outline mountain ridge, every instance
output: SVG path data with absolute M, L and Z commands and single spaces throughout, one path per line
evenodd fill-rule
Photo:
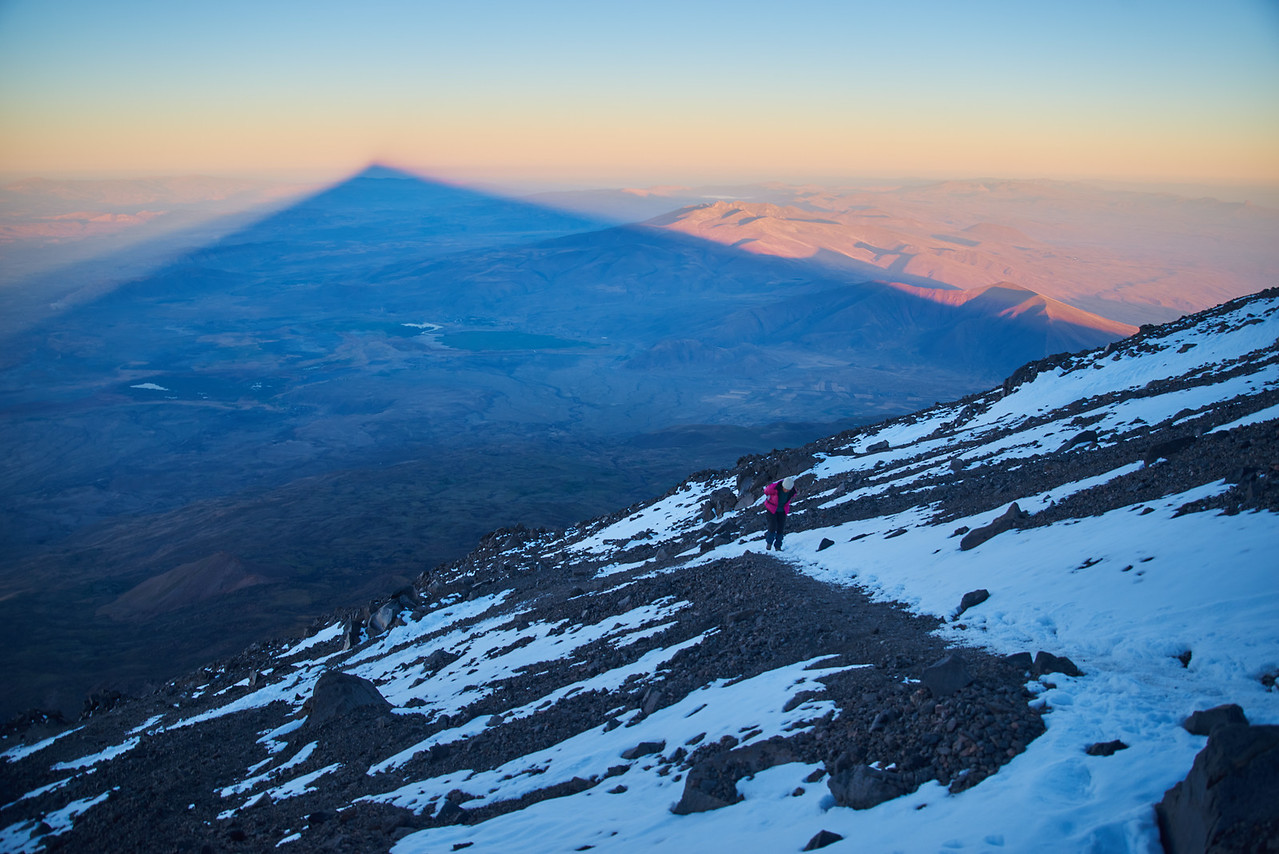
M 970 241 L 935 233 L 923 224 L 895 218 L 891 227 L 868 222 L 865 210 L 831 211 L 828 219 L 803 210 L 771 204 L 718 201 L 708 204 L 683 208 L 647 222 L 650 227 L 671 229 L 752 252 L 778 257 L 803 258 L 838 269 L 854 270 L 879 278 L 909 293 L 952 306 L 983 297 L 991 288 L 1008 284 L 1006 277 L 1020 268 L 1028 280 L 1048 286 L 1043 294 L 1021 282 L 1013 284 L 1044 298 L 1045 319 L 1113 334 L 1130 335 L 1137 327 L 1089 312 L 1055 298 L 1061 289 L 1034 266 L 1053 255 L 1052 251 L 1014 229 L 980 222 L 962 230 L 981 239 Z M 996 244 L 991 256 L 974 250 L 988 241 Z M 1035 256 L 1018 260 L 1016 255 Z
M 1179 728 L 1180 718 L 1197 708 L 1237 701 L 1253 723 L 1279 723 L 1279 648 L 1265 628 L 1279 593 L 1267 559 L 1275 547 L 1279 504 L 1279 288 L 1085 352 L 1028 362 L 990 390 L 798 447 L 742 458 L 732 469 L 699 471 L 660 497 L 560 530 L 497 529 L 468 557 L 429 569 L 396 594 L 317 621 L 306 639 L 266 643 L 167 684 L 152 696 L 87 709 L 82 730 L 48 729 L 3 750 L 8 783 L 0 839 L 17 851 L 45 843 L 248 844 L 264 850 L 288 842 L 404 852 L 454 850 L 693 849 L 716 839 L 748 852 L 801 847 L 806 839 L 855 836 L 869 849 L 931 850 L 956 843 L 1066 852 L 1122 840 L 1158 845 L 1153 803 L 1186 772 L 1204 740 Z M 782 553 L 759 552 L 761 488 L 784 474 L 797 476 L 802 496 Z M 321 690 L 325 672 L 360 676 L 391 702 L 331 712 Z M 191 768 L 161 784 L 156 813 L 140 813 L 130 793 L 178 760 Z

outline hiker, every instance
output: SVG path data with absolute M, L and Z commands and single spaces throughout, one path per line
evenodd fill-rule
M 767 531 L 765 536 L 766 550 L 773 548 L 780 551 L 785 527 L 786 517 L 796 492 L 794 478 L 788 476 L 780 481 L 768 484 L 764 490 L 766 498 L 765 505 L 767 524 Z

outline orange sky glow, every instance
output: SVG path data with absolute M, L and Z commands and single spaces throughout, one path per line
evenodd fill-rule
M 299 171 L 342 173 L 378 159 L 457 178 L 644 184 L 706 180 L 797 180 L 846 175 L 1034 177 L 1279 184 L 1279 8 L 1270 2 L 1071 4 L 1068 10 L 1006 3 L 907 2 L 890 10 L 862 3 L 800 2 L 781 10 L 763 3 L 650 4 L 615 8 L 566 0 L 537 5 L 489 1 L 450 10 L 431 3 L 378 2 L 360 17 L 335 4 L 229 2 L 216 8 L 143 2 L 46 4 L 19 0 L 0 6 L 0 174 L 73 175 Z

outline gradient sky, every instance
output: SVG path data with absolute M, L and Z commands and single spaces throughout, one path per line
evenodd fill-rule
M 75 175 L 304 171 L 338 174 L 376 159 L 459 179 L 628 184 L 731 180 L 798 180 L 844 176 L 1048 177 L 1279 184 L 1279 3 L 1275 0 L 1120 0 L 1059 2 L 742 0 L 453 0 L 449 2 L 281 0 L 186 2 L 166 0 L 0 0 L 0 173 Z

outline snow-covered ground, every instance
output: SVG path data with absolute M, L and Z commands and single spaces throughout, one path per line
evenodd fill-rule
M 740 787 L 746 800 L 732 807 L 686 817 L 669 813 L 681 790 L 669 780 L 633 769 L 622 778 L 628 791 L 614 796 L 597 787 L 575 796 L 547 801 L 475 826 L 426 831 L 401 841 L 396 852 L 430 852 L 470 841 L 476 851 L 520 850 L 529 852 L 675 850 L 784 851 L 825 828 L 855 842 L 855 850 L 876 852 L 975 851 L 1161 851 L 1152 805 L 1185 774 L 1205 741 L 1179 726 L 1190 712 L 1230 702 L 1240 704 L 1252 723 L 1279 723 L 1279 693 L 1262 685 L 1261 676 L 1279 672 L 1279 525 L 1272 512 L 1178 514 L 1178 508 L 1227 488 L 1214 481 L 1180 494 L 1050 526 L 1007 532 L 970 551 L 959 551 L 953 529 L 988 524 L 997 511 L 935 525 L 925 508 L 791 534 L 785 555 L 799 570 L 830 583 L 859 585 L 921 612 L 948 618 L 965 592 L 984 587 L 991 597 L 944 631 L 958 642 L 1010 653 L 1031 649 L 1062 649 L 1084 671 L 1083 677 L 1054 676 L 1032 686 L 1046 706 L 1047 731 L 994 777 L 954 796 L 937 784 L 863 812 L 834 807 L 825 786 L 803 783 L 814 767 L 785 765 L 767 770 Z M 1042 417 L 1080 401 L 1166 379 L 1224 370 L 1258 353 L 1274 353 L 1279 332 L 1279 304 L 1254 304 L 1224 322 L 1230 333 L 1195 328 L 1166 338 L 1155 352 L 1089 357 L 1070 370 L 1041 374 L 953 432 L 929 438 L 959 412 L 948 408 L 914 424 L 895 424 L 857 437 L 859 449 L 887 440 L 891 449 L 867 455 L 829 458 L 817 466 L 819 475 L 890 468 L 931 455 L 948 460 L 960 442 L 966 459 L 1027 456 L 1060 448 L 1078 411 L 1044 423 Z M 1156 425 L 1186 408 L 1202 409 L 1279 385 L 1279 369 L 1272 363 L 1233 380 L 1086 409 L 1102 437 L 1137 419 Z M 646 529 L 690 524 L 714 483 L 698 495 L 683 491 L 577 544 L 580 550 L 627 539 Z M 763 692 L 717 707 L 716 720 L 726 733 L 750 728 L 777 695 Z M 1019 503 L 1027 511 L 1138 470 L 1139 462 L 1044 495 L 1027 493 Z M 605 747 L 606 733 L 587 733 L 571 749 L 583 760 Z M 984 444 L 982 434 L 1037 417 L 1036 427 Z M 1118 739 L 1130 746 L 1109 757 L 1085 755 L 1086 745 Z M 738 542 L 698 557 L 704 563 L 760 546 Z M 677 733 L 676 720 L 645 720 L 654 735 Z M 1273 406 L 1236 423 L 1279 418 Z M 900 489 L 914 479 L 885 479 L 885 488 Z M 826 537 L 837 544 L 817 552 Z
M 936 782 L 865 811 L 837 807 L 824 783 L 804 782 L 819 766 L 790 762 L 739 782 L 743 802 L 708 812 L 674 815 L 684 784 L 643 758 L 611 777 L 623 751 L 645 741 L 662 742 L 666 753 L 697 738 L 767 738 L 803 729 L 835 708 L 821 697 L 787 703 L 836 668 L 820 660 L 799 662 L 743 679 L 711 683 L 646 716 L 624 712 L 621 727 L 603 723 L 498 767 L 437 774 L 399 773 L 426 750 L 474 737 L 584 691 L 613 689 L 660 674 L 676 655 L 705 641 L 708 633 L 655 649 L 623 666 L 574 681 L 528 703 L 456 723 L 415 744 L 390 744 L 366 774 L 395 783 L 360 800 L 435 811 L 456 788 L 477 796 L 467 808 L 509 801 L 576 778 L 605 781 L 474 824 L 426 829 L 403 837 L 393 849 L 401 854 L 459 850 L 471 852 L 666 851 L 732 850 L 744 854 L 794 850 L 823 829 L 846 838 L 833 849 L 874 852 L 1025 851 L 1158 852 L 1153 804 L 1186 774 L 1204 741 L 1179 725 L 1194 710 L 1237 702 L 1252 723 L 1279 724 L 1279 694 L 1261 678 L 1279 673 L 1279 527 L 1273 512 L 1185 509 L 1232 488 L 1223 479 L 1189 482 L 1181 491 L 998 535 L 971 550 L 960 550 L 956 529 L 982 527 L 1003 513 L 1007 500 L 960 519 L 945 515 L 935 496 L 953 466 L 998 465 L 1010 470 L 1041 455 L 1086 455 L 1120 447 L 1138 427 L 1180 422 L 1279 389 L 1279 299 L 1255 300 L 1199 323 L 1070 360 L 1012 389 L 871 428 L 821 456 L 809 471 L 818 486 L 801 500 L 781 558 L 821 582 L 862 587 L 878 598 L 945 619 L 945 638 L 1000 653 L 1047 649 L 1071 657 L 1083 676 L 1050 675 L 1029 683 L 1048 730 L 994 775 L 957 794 Z M 511 677 L 568 660 L 589 643 L 619 648 L 662 632 L 689 604 L 675 598 L 641 603 L 598 621 L 512 621 L 521 608 L 508 589 L 438 607 L 349 652 L 306 657 L 340 637 L 338 623 L 277 653 L 283 674 L 196 716 L 177 712 L 139 724 L 126 740 L 52 767 L 86 776 L 146 738 L 281 701 L 298 710 L 323 670 L 332 664 L 374 682 L 400 715 L 456 715 Z M 502 553 L 513 564 L 535 552 L 597 563 L 592 596 L 632 584 L 636 548 L 668 549 L 681 560 L 661 571 L 681 572 L 761 548 L 747 537 L 678 554 L 687 534 L 725 524 L 702 516 L 707 498 L 736 481 L 727 477 L 684 486 L 627 516 Z M 315 744 L 287 751 L 285 739 L 301 719 L 260 735 L 269 757 L 221 789 L 227 819 L 265 798 L 276 802 L 323 787 L 335 764 L 299 772 Z M 1026 490 L 1016 502 L 1031 514 L 1177 462 L 1129 460 L 1100 473 Z M 826 525 L 806 525 L 806 513 L 905 493 L 918 498 L 910 507 Z M 1279 406 L 1258 404 L 1250 412 L 1218 420 L 1217 432 L 1279 421 Z M 56 835 L 111 792 L 69 803 L 45 819 Z M 0 829 L 3 850 L 34 850 L 31 821 Z M 33 761 L 57 739 L 5 751 L 5 761 Z M 964 592 L 988 589 L 989 599 L 952 620 Z M 1128 746 L 1111 756 L 1087 756 L 1086 746 L 1115 739 Z M 282 849 L 306 849 L 305 828 L 280 833 Z M 428 667 L 427 650 L 449 650 L 457 657 Z M 1069 446 L 1086 425 L 1097 440 Z

